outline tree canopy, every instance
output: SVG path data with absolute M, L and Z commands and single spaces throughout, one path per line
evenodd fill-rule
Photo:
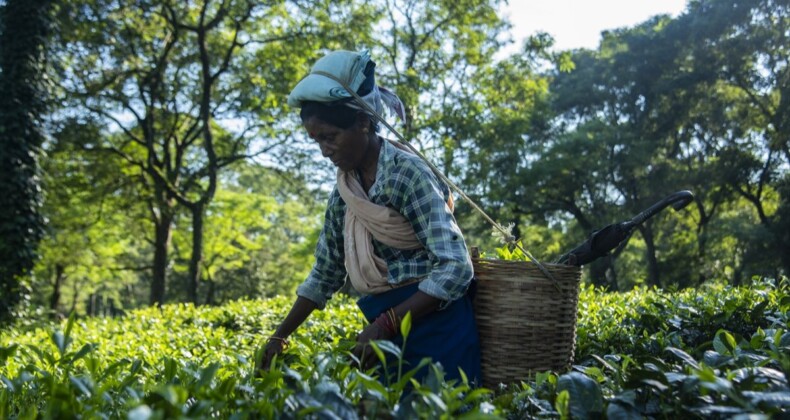
M 665 212 L 641 226 L 624 247 L 588 267 L 586 278 L 594 284 L 625 291 L 639 284 L 686 287 L 713 281 L 738 283 L 753 275 L 777 276 L 790 273 L 790 49 L 790 4 L 776 0 L 693 0 L 678 17 L 656 16 L 634 26 L 607 30 L 596 50 L 557 51 L 550 34 L 535 33 L 511 53 L 505 53 L 509 23 L 498 14 L 501 0 L 372 1 L 280 0 L 270 1 L 72 0 L 35 10 L 44 18 L 31 44 L 1 42 L 0 90 L 27 79 L 32 103 L 10 106 L 11 94 L 2 94 L 2 140 L 17 142 L 0 150 L 3 160 L 25 163 L 2 186 L 27 185 L 28 198 L 11 200 L 30 215 L 4 219 L 1 249 L 26 254 L 28 268 L 14 269 L 44 293 L 32 303 L 59 313 L 71 310 L 95 313 L 173 301 L 215 304 L 231 299 L 291 293 L 308 272 L 332 175 L 285 102 L 286 95 L 319 56 L 332 49 L 370 49 L 377 64 L 377 80 L 401 95 L 409 118 L 398 129 L 502 224 L 513 223 L 515 235 L 540 259 L 550 261 L 600 227 L 626 219 L 676 190 L 694 191 L 694 205 L 679 213 Z M 469 244 L 491 250 L 495 243 L 485 222 L 461 201 L 456 212 Z M 0 4 L 0 40 L 14 37 L 16 2 Z M 19 292 L 20 279 L 2 272 L 3 298 Z M 37 196 L 35 157 L 41 161 L 44 200 Z M 33 79 L 39 74 L 55 82 L 45 87 Z M 46 50 L 47 67 L 35 61 Z M 37 229 L 44 218 L 49 222 L 43 235 Z M 32 258 L 40 236 L 40 259 Z

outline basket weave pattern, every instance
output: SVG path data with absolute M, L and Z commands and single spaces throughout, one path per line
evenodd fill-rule
M 581 272 L 580 267 L 552 264 L 544 264 L 556 279 L 560 288 L 559 292 L 552 281 L 546 278 L 532 262 L 507 261 L 473 258 L 474 271 L 478 281 L 477 292 L 474 303 L 481 346 L 483 385 L 490 388 L 502 383 L 511 383 L 527 379 L 538 372 L 547 370 L 560 371 L 567 370 L 571 366 L 575 346 L 577 310 Z

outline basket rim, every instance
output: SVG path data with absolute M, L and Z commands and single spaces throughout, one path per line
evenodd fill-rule
M 499 263 L 509 265 L 529 265 L 537 267 L 537 265 L 532 261 L 526 261 L 504 260 L 494 258 L 490 258 L 472 257 L 472 262 Z M 581 267 L 572 265 L 556 263 L 542 263 L 541 264 L 547 267 L 551 267 L 559 269 L 581 270 Z

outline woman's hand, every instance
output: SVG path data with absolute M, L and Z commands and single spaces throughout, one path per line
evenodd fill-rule
M 374 352 L 369 343 L 373 340 L 389 340 L 395 337 L 394 335 L 389 333 L 383 328 L 374 322 L 365 327 L 361 333 L 357 337 L 357 343 L 353 351 L 353 353 L 359 362 L 359 366 L 358 367 L 364 370 L 368 369 L 376 363 L 377 359 L 376 353 Z
M 290 336 L 304 321 L 317 307 L 315 303 L 301 296 L 297 298 L 285 319 L 280 325 L 271 337 L 269 337 L 260 357 L 256 362 L 256 374 L 260 374 L 261 371 L 269 369 L 274 356 L 281 354 L 287 345 L 285 338 Z
M 266 344 L 257 365 L 256 371 L 256 375 L 260 375 L 261 372 L 268 370 L 275 356 L 282 354 L 286 346 L 286 342 L 283 340 L 269 338 Z

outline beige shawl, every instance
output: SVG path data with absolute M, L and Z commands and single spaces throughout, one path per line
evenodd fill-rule
M 420 279 L 414 279 L 397 284 L 389 284 L 387 264 L 383 259 L 375 255 L 372 242 L 373 237 L 383 244 L 394 248 L 408 250 L 422 247 L 409 221 L 394 209 L 372 203 L 359 180 L 350 173 L 338 170 L 337 175 L 337 185 L 339 193 L 346 204 L 344 227 L 344 248 L 346 269 L 353 287 L 361 293 L 376 294 L 412 283 Z M 405 152 L 414 154 L 409 148 L 395 141 L 385 139 L 389 144 Z M 447 203 L 451 213 L 454 209 L 454 201 L 450 193 Z
M 345 265 L 352 285 L 357 291 L 367 294 L 377 294 L 408 283 L 394 285 L 388 284 L 387 267 L 386 261 L 375 255 L 372 241 L 373 237 L 385 245 L 400 249 L 417 249 L 422 247 L 411 225 L 406 218 L 393 209 L 372 203 L 357 178 L 350 173 L 338 170 L 337 177 L 338 190 L 346 205 L 344 236 Z

